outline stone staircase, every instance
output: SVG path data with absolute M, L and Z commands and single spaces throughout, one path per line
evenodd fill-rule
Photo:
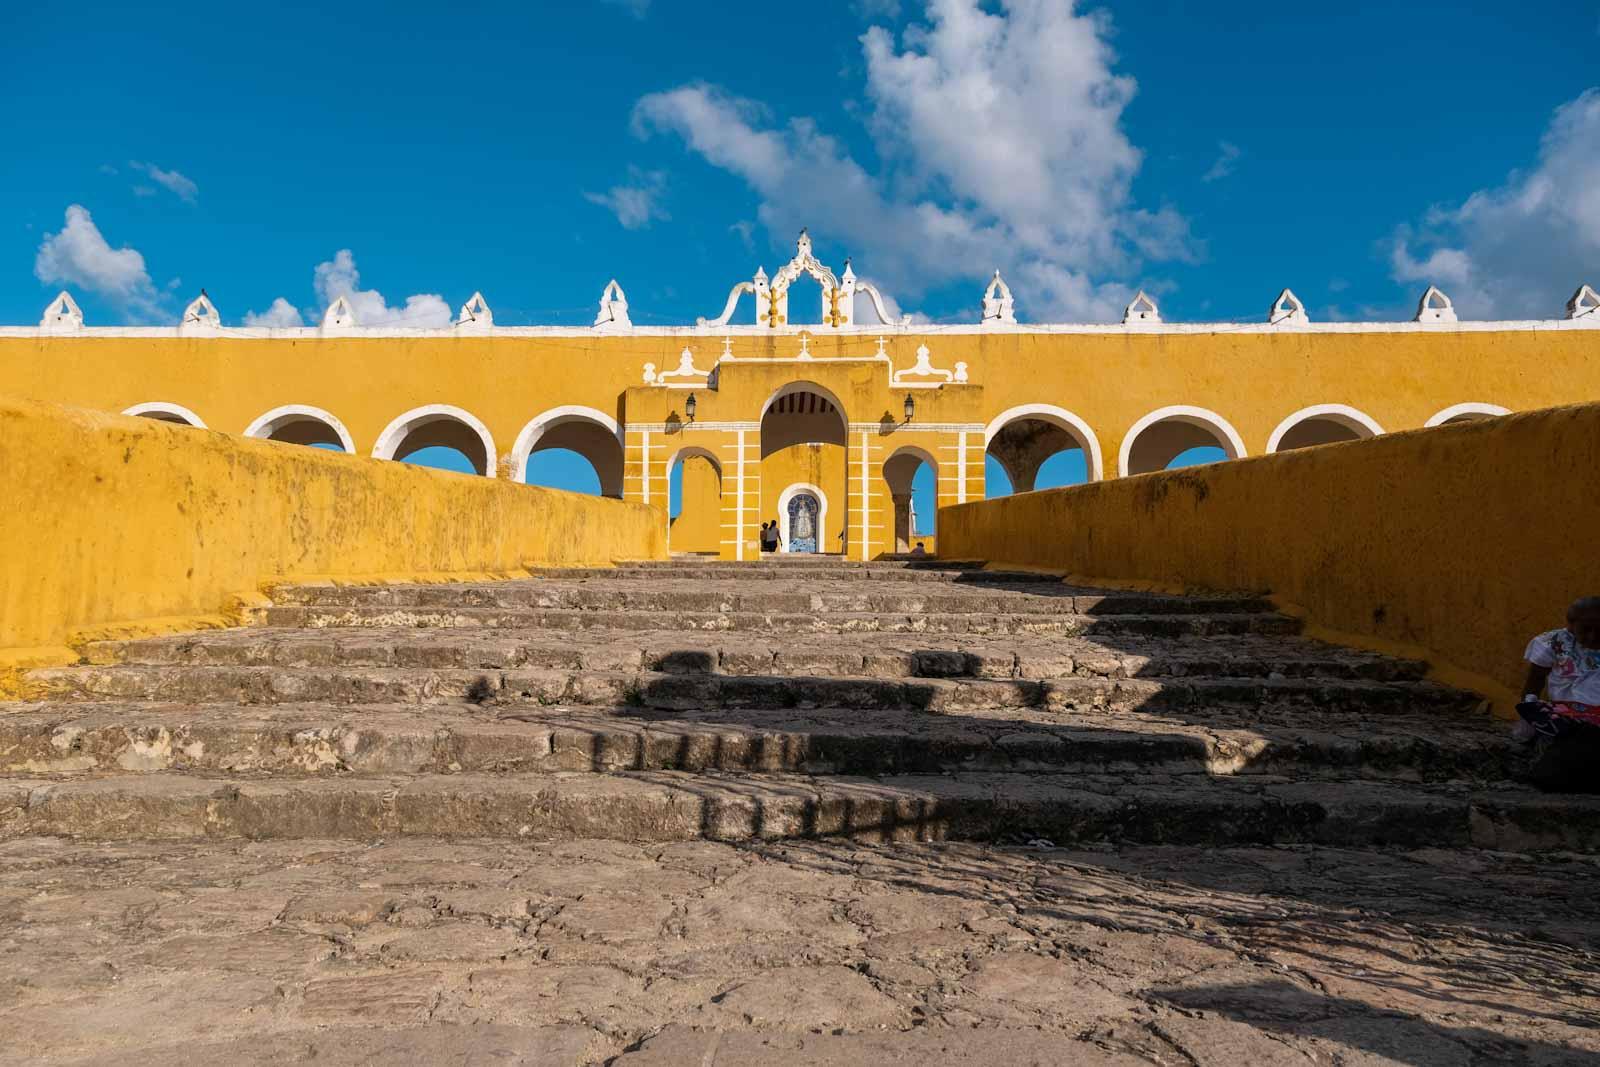
M 850 562 L 816 558 L 736 564 L 690 560 L 551 572 L 521 582 L 389 587 L 282 587 L 253 628 L 91 646 L 81 666 L 31 672 L 39 699 L 0 710 L 0 836 L 43 834 L 105 839 L 476 837 L 656 841 L 838 835 L 873 841 L 931 839 L 1224 845 L 1303 844 L 1593 850 L 1600 845 L 1600 801 L 1541 795 L 1515 783 L 1519 757 L 1473 697 L 1424 680 L 1424 665 L 1310 642 L 1265 603 L 1249 597 L 1171 597 L 1076 588 L 1039 576 L 930 561 Z

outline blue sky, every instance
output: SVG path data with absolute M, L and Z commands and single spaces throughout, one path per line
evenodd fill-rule
M 636 323 L 674 324 L 717 313 L 731 283 L 788 258 L 797 228 L 808 224 L 825 261 L 853 263 L 905 309 L 936 321 L 971 319 L 987 273 L 1004 270 L 1025 320 L 1114 319 L 1135 287 L 1152 288 L 1169 320 L 1259 320 L 1279 288 L 1293 286 L 1316 318 L 1404 318 L 1430 280 L 1446 288 L 1465 317 L 1554 317 L 1580 281 L 1600 279 L 1600 4 L 1279 4 L 856 2 L 768 5 L 745 12 L 672 0 L 580 0 L 571 4 L 195 5 L 12 6 L 0 24 L 0 129 L 12 150 L 0 157 L 0 322 L 32 324 L 57 288 L 71 288 L 92 322 L 167 322 L 204 285 L 228 322 L 313 320 L 331 291 L 353 287 L 365 302 L 363 318 L 431 323 L 481 288 L 501 323 L 587 323 L 607 278 L 623 281 Z

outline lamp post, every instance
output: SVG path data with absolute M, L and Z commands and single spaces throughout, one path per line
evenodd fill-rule
M 696 396 L 692 391 L 688 396 L 685 405 L 685 410 L 688 421 L 691 423 L 695 423 L 697 404 Z
M 909 424 L 913 419 L 915 408 L 915 403 L 913 395 L 909 393 L 905 397 L 904 410 L 905 422 Z

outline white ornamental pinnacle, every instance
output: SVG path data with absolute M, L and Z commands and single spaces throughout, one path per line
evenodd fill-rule
M 1590 285 L 1586 284 L 1581 286 L 1567 304 L 1567 319 L 1572 320 L 1585 319 L 1600 320 L 1600 295 Z
M 480 291 L 475 291 L 472 295 L 461 307 L 455 325 L 462 329 L 485 330 L 493 326 L 493 314 Z
M 1430 286 L 1420 299 L 1415 319 L 1419 323 L 1454 323 L 1458 321 L 1457 314 L 1449 297 L 1435 286 Z
M 346 296 L 341 294 L 330 304 L 325 313 L 322 322 L 322 330 L 327 331 L 340 331 L 352 329 L 358 325 L 353 308 Z
M 203 333 L 221 328 L 220 315 L 203 288 L 200 295 L 185 308 L 181 318 L 179 330 L 180 334 Z
M 1016 323 L 1014 312 L 1014 299 L 1010 289 L 1003 279 L 999 270 L 996 269 L 982 299 L 982 317 L 981 322 L 982 326 L 1011 325 Z
M 40 325 L 42 331 L 56 333 L 81 331 L 84 327 L 84 320 L 81 310 L 69 293 L 63 289 L 44 311 Z
M 632 325 L 628 309 L 629 305 L 624 292 L 617 280 L 613 278 L 603 290 L 594 327 L 601 329 L 631 329 Z
M 1270 310 L 1268 322 L 1273 325 L 1286 324 L 1306 324 L 1310 321 L 1304 305 L 1292 291 L 1286 288 L 1280 294 Z
M 1123 321 L 1123 325 L 1160 324 L 1162 320 L 1157 303 L 1142 288 L 1126 308 Z

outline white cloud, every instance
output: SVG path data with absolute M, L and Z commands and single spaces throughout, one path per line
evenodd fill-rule
M 583 194 L 586 199 L 611 211 L 625 229 L 633 230 L 647 227 L 652 220 L 671 218 L 659 203 L 666 186 L 666 174 L 660 171 L 646 171 L 630 166 L 629 182 L 615 186 L 603 194 L 588 192 Z
M 130 168 L 145 174 L 153 181 L 186 202 L 193 203 L 197 199 L 198 187 L 196 183 L 176 170 L 165 170 L 151 163 L 130 161 Z M 143 196 L 154 195 L 154 190 L 147 186 L 135 186 L 134 194 Z
M 1390 243 L 1391 274 L 1397 281 L 1438 285 L 1448 293 L 1464 318 L 1556 318 L 1577 285 L 1600 276 L 1600 89 L 1591 89 L 1556 110 L 1542 137 L 1537 163 L 1531 170 L 1512 172 L 1500 186 L 1475 192 L 1458 206 L 1433 208 L 1417 226 L 1401 227 Z
M 357 323 L 362 326 L 400 326 L 430 328 L 449 326 L 453 321 L 452 311 L 439 294 L 417 294 L 406 297 L 404 306 L 389 307 L 380 291 L 360 289 L 360 276 L 351 249 L 340 249 L 332 260 L 319 263 L 314 270 L 314 288 L 323 309 L 341 295 L 348 299 L 355 313 Z
M 1227 141 L 1220 141 L 1219 146 L 1219 155 L 1213 164 L 1202 177 L 1202 181 L 1208 183 L 1214 182 L 1230 176 L 1234 171 L 1235 165 L 1241 154 L 1239 147 Z
M 986 14 L 978 0 L 933 0 L 929 24 L 908 28 L 898 47 L 891 33 L 876 26 L 861 37 L 867 68 L 868 123 L 883 166 L 874 174 L 806 116 L 777 126 L 759 105 L 701 83 L 645 96 L 635 107 L 635 129 L 673 133 L 709 162 L 742 177 L 760 197 L 759 221 L 785 238 L 807 224 L 849 239 L 860 260 L 895 290 L 912 296 L 959 278 L 981 282 L 999 265 L 1016 286 L 1019 303 L 1038 317 L 1109 319 L 1118 316 L 1132 287 L 1095 278 L 1135 273 L 1143 257 L 1184 260 L 1194 254 L 1186 220 L 1170 209 L 1138 210 L 1131 203 L 1131 184 L 1142 157 L 1120 129 L 1121 114 L 1136 89 L 1133 80 L 1113 73 L 1105 16 L 1079 13 L 1058 0 L 1013 0 L 1002 14 Z
M 146 269 L 143 255 L 132 247 L 112 248 L 95 224 L 89 210 L 74 203 L 66 208 L 64 228 L 55 234 L 47 233 L 37 252 L 34 270 L 36 277 L 45 284 L 71 285 L 102 296 L 141 316 L 149 316 L 158 310 L 157 292 Z
M 246 327 L 296 327 L 305 325 L 299 310 L 283 297 L 277 297 L 265 312 L 259 314 L 252 311 L 247 312 L 243 321 Z

